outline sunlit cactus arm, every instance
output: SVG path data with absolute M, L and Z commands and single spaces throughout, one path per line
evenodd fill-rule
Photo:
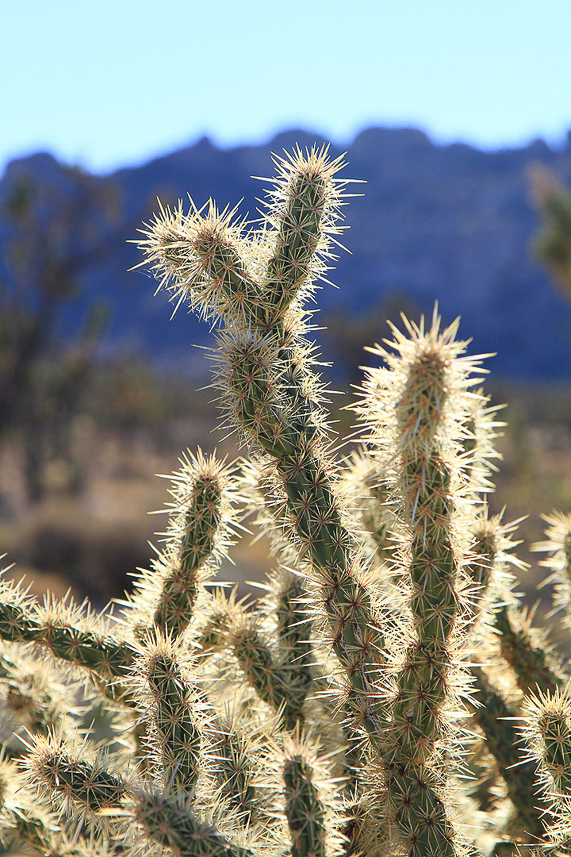
M 301 733 L 297 732 L 286 737 L 283 748 L 276 752 L 274 762 L 280 768 L 285 804 L 284 808 L 291 839 L 291 857 L 323 857 L 342 854 L 346 843 L 345 839 L 336 829 L 339 823 L 339 805 L 336 797 L 337 785 L 328 772 L 326 760 L 319 756 L 319 745 L 308 741 Z
M 380 567 L 395 555 L 396 543 L 390 538 L 395 526 L 394 514 L 390 504 L 390 493 L 388 489 L 387 472 L 389 466 L 390 452 L 385 462 L 379 455 L 371 456 L 365 445 L 349 457 L 343 477 L 343 487 L 347 492 L 365 531 L 371 535 L 375 550 L 377 563 Z
M 193 793 L 202 767 L 207 727 L 206 704 L 202 694 L 183 673 L 180 662 L 182 652 L 178 652 L 171 640 L 158 638 L 157 640 L 147 639 L 141 658 L 136 667 L 138 678 L 146 680 L 150 694 L 149 718 L 153 727 L 147 739 L 147 755 L 151 757 L 157 753 L 165 789 L 172 793 L 184 792 Z
M 522 569 L 528 566 L 517 557 L 513 549 L 520 543 L 513 540 L 512 536 L 521 521 L 517 520 L 506 524 L 502 523 L 502 514 L 491 516 L 485 503 L 475 515 L 474 523 L 471 529 L 473 541 L 470 547 L 471 558 L 466 567 L 466 573 L 471 585 L 469 596 L 469 614 L 466 621 L 468 627 L 474 626 L 480 617 L 488 614 L 490 599 L 512 586 L 514 576 L 509 572 L 510 567 Z
M 43 607 L 37 604 L 22 587 L 5 580 L 0 581 L 0 638 L 12 642 L 32 642 L 48 650 L 53 656 L 85 668 L 107 682 L 127 675 L 134 658 L 134 651 L 128 644 L 107 632 L 99 618 L 92 613 L 72 606 L 67 602 L 49 602 Z
M 88 754 L 85 745 L 72 747 L 63 742 L 55 733 L 46 737 L 34 736 L 30 739 L 29 753 L 23 761 L 24 768 L 31 785 L 37 788 L 63 811 L 74 810 L 82 812 L 98 813 L 106 809 L 120 807 L 128 792 L 128 785 L 122 776 L 107 769 L 107 758 L 103 755 L 93 757 Z
M 539 786 L 546 799 L 553 800 L 571 823 L 571 699 L 569 693 L 569 684 L 563 690 L 525 697 L 522 711 L 524 726 L 522 730 L 531 764 L 536 766 Z
M 173 486 L 170 492 L 174 501 L 168 504 L 169 526 L 164 536 L 168 547 L 160 553 L 151 571 L 143 571 L 137 579 L 134 596 L 124 603 L 127 622 L 134 626 L 135 634 L 140 638 L 152 626 L 173 637 L 181 636 L 191 621 L 197 598 L 206 581 L 215 573 L 222 558 L 227 556 L 227 550 L 238 525 L 236 507 L 239 500 L 232 469 L 213 455 L 205 456 L 200 449 L 195 456 L 189 452 L 181 458 L 181 468 L 171 476 Z
M 0 763 L 0 843 L 9 852 L 15 851 L 18 846 L 24 843 L 43 852 L 49 839 L 58 835 L 59 826 L 55 814 L 38 799 L 38 795 L 28 787 L 22 772 L 15 762 L 3 759 Z
M 311 769 L 302 757 L 298 755 L 287 759 L 284 765 L 285 802 L 285 811 L 292 840 L 291 857 L 325 857 L 325 812 L 316 787 L 312 781 Z
M 544 636 L 540 636 L 539 632 L 531 626 L 531 618 L 524 615 L 518 615 L 516 608 L 503 605 L 496 610 L 494 617 L 494 629 L 498 636 L 502 655 L 514 670 L 518 685 L 523 693 L 553 691 L 563 686 L 565 680 L 558 667 L 551 647 Z
M 255 784 L 257 769 L 255 761 L 261 750 L 258 732 L 250 719 L 227 707 L 223 716 L 219 719 L 217 740 L 213 753 L 212 771 L 216 780 L 220 798 L 227 801 L 232 809 L 236 811 L 238 819 L 247 826 L 258 821 L 263 804 Z
M 371 614 L 370 597 L 358 576 L 363 576 L 357 559 L 358 547 L 344 526 L 338 503 L 332 491 L 326 466 L 314 446 L 318 430 L 312 408 L 307 406 L 312 396 L 303 392 L 304 375 L 301 379 L 302 387 L 291 378 L 292 363 L 302 346 L 296 342 L 295 353 L 282 345 L 283 338 L 270 330 L 265 338 L 257 325 L 258 300 L 241 300 L 238 308 L 234 297 L 230 300 L 225 291 L 223 316 L 229 320 L 240 318 L 245 313 L 249 332 L 234 336 L 229 333 L 221 348 L 227 390 L 230 398 L 229 409 L 237 420 L 246 436 L 260 444 L 263 450 L 274 460 L 288 500 L 289 515 L 299 543 L 311 562 L 322 591 L 320 596 L 328 613 L 335 649 L 348 671 L 363 725 L 371 734 L 378 733 L 382 727 L 376 708 L 377 662 L 382 645 L 377 622 Z M 185 264 L 182 258 L 173 265 L 170 252 L 164 253 L 165 234 L 171 227 L 163 216 L 150 228 L 144 245 L 148 258 L 176 280 L 178 266 Z M 200 247 L 193 230 L 189 228 L 187 249 L 203 273 L 210 267 L 225 263 L 225 249 L 220 254 L 212 242 L 209 257 Z M 212 290 L 207 295 L 198 279 L 197 287 L 189 300 L 212 306 Z M 187 285 L 178 289 L 182 297 L 194 288 L 188 278 Z M 225 309 L 229 303 L 233 303 L 234 311 Z M 230 267 L 238 263 L 233 255 Z M 278 384 L 278 401 L 274 400 Z M 224 248 L 228 245 L 221 239 Z
M 359 555 L 359 546 L 345 525 L 341 508 L 330 479 L 331 466 L 315 440 L 308 439 L 289 417 L 287 403 L 282 403 L 279 376 L 275 371 L 276 348 L 271 341 L 249 337 L 227 340 L 221 358 L 228 411 L 245 434 L 257 442 L 264 452 L 271 456 L 285 496 L 284 516 L 289 518 L 292 535 L 302 556 L 311 564 L 311 575 L 317 587 L 317 596 L 327 616 L 334 649 L 348 673 L 354 696 L 355 705 L 362 727 L 373 736 L 383 729 L 382 711 L 376 691 L 384 642 L 365 582 L 366 569 Z
M 237 219 L 236 209 L 220 211 L 211 200 L 205 214 L 199 211 L 191 200 L 191 210 L 185 215 L 181 201 L 175 209 L 161 207 L 160 213 L 142 231 L 143 239 L 138 242 L 146 256 L 145 265 L 149 265 L 159 280 L 159 286 L 169 291 L 177 305 L 186 300 L 200 316 L 209 319 L 222 319 L 230 323 L 245 324 L 253 309 L 259 305 L 260 289 L 252 270 L 253 242 L 244 234 L 246 223 Z
M 243 621 L 237 622 L 230 633 L 230 643 L 233 652 L 248 682 L 256 691 L 260 698 L 283 716 L 285 728 L 291 729 L 304 720 L 303 705 L 307 689 L 306 677 L 302 668 L 297 669 L 295 664 L 288 660 L 284 662 L 277 660 L 277 654 L 264 639 L 257 627 L 255 619 L 246 613 Z
M 478 362 L 461 356 L 467 344 L 455 341 L 457 323 L 442 331 L 436 313 L 428 330 L 406 322 L 409 339 L 395 330 L 394 352 L 379 349 L 389 368 L 369 371 L 361 411 L 370 428 L 370 443 L 398 450 L 394 491 L 397 502 L 397 515 L 410 544 L 402 553 L 402 565 L 408 568 L 408 582 L 403 591 L 411 610 L 413 639 L 404 654 L 404 664 L 396 676 L 396 694 L 384 754 L 390 803 L 408 855 L 453 855 L 464 848 L 441 798 L 447 777 L 438 746 L 450 733 L 450 712 L 459 702 L 457 694 L 462 682 L 457 657 L 468 582 L 463 568 L 466 544 L 462 539 L 462 501 L 466 491 L 460 451 L 462 428 Z
M 278 174 L 271 180 L 273 187 L 269 194 L 268 209 L 265 215 L 269 233 L 264 236 L 271 249 L 266 265 L 262 288 L 262 301 L 267 313 L 263 323 L 270 328 L 282 322 L 292 301 L 306 297 L 316 279 L 323 276 L 327 270 L 326 260 L 331 256 L 332 236 L 339 234 L 343 229 L 338 225 L 339 211 L 347 181 L 334 177 L 345 165 L 342 157 L 330 161 L 327 147 L 314 148 L 304 153 L 299 149 L 282 158 L 274 157 Z
M 545 532 L 545 541 L 532 544 L 532 550 L 549 554 L 547 558 L 539 563 L 553 572 L 543 581 L 542 585 L 554 584 L 554 603 L 556 608 L 561 608 L 565 611 L 563 620 L 568 628 L 571 624 L 571 515 L 555 511 L 548 515 L 543 516 L 548 526 Z

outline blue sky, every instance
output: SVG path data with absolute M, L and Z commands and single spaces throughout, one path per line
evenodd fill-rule
M 571 0 L 329 0 L 200 0 L 96 0 L 17 0 L 0 0 L 0 97 L 1 101 L 0 168 L 12 157 L 44 148 L 62 159 L 100 172 L 135 163 L 192 142 L 205 133 L 221 146 L 263 141 L 285 127 L 306 127 L 343 144 L 368 125 L 414 126 L 424 129 L 438 142 L 461 140 L 489 148 L 519 144 L 539 135 L 557 145 L 571 126 Z

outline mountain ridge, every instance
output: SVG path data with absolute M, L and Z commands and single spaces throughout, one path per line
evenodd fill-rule
M 347 175 L 367 182 L 354 190 L 364 194 L 344 210 L 349 228 L 343 240 L 352 254 L 342 253 L 332 278 L 340 290 L 323 287 L 318 300 L 324 311 L 365 316 L 392 297 L 402 296 L 427 314 L 437 299 L 445 320 L 462 315 L 461 335 L 473 338 L 473 351 L 498 353 L 491 367 L 495 376 L 526 380 L 562 380 L 569 377 L 571 354 L 571 307 L 553 286 L 528 249 L 539 220 L 530 203 L 526 172 L 533 163 L 541 163 L 571 185 L 571 144 L 555 150 L 539 139 L 523 147 L 486 151 L 461 143 L 438 145 L 418 129 L 367 128 L 347 148 Z M 94 296 L 103 296 L 113 312 L 106 342 L 106 349 L 139 348 L 160 364 L 186 372 L 197 371 L 203 360 L 189 354 L 188 344 L 209 342 L 209 332 L 181 310 L 171 323 L 165 296 L 153 298 L 154 286 L 145 270 L 128 271 L 141 260 L 135 245 L 128 243 L 155 210 L 157 196 L 170 205 L 190 193 L 199 207 L 211 197 L 222 207 L 243 201 L 239 209 L 256 217 L 256 200 L 263 192 L 263 183 L 251 180 L 250 175 L 272 175 L 271 152 L 325 142 L 323 138 L 298 129 L 277 134 L 268 144 L 219 149 L 207 138 L 136 167 L 125 167 L 103 176 L 82 177 L 96 186 L 109 182 L 117 196 L 115 221 L 101 224 L 108 253 L 99 261 L 81 271 L 82 293 L 62 314 L 62 335 L 71 335 Z M 45 152 L 11 162 L 0 180 L 0 211 L 18 175 L 32 174 L 34 181 L 61 188 L 73 185 L 73 172 Z M 0 243 L 4 258 L 11 225 L 0 215 Z M 333 157 L 344 150 L 332 143 Z M 3 277 L 10 277 L 4 263 Z

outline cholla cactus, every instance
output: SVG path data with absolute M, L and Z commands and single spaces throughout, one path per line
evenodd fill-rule
M 168 848 L 178 857 L 462 857 L 476 852 L 522 854 L 544 846 L 569 855 L 570 723 L 565 673 L 516 605 L 509 565 L 519 565 L 511 538 L 516 526 L 487 513 L 498 417 L 481 390 L 481 360 L 466 355 L 466 343 L 456 339 L 458 322 L 444 328 L 436 310 L 430 324 L 407 322 L 384 348 L 375 347 L 385 366 L 367 371 L 358 405 L 360 449 L 342 460 L 333 448 L 312 346 L 306 339 L 311 314 L 306 305 L 333 260 L 347 184 L 324 148 L 278 157 L 261 228 L 253 230 L 230 209 L 161 208 L 141 240 L 146 259 L 177 306 L 185 303 L 217 328 L 216 378 L 225 420 L 251 452 L 250 461 L 229 465 L 201 452 L 186 454 L 174 476 L 166 528 L 152 568 L 137 575 L 134 595 L 122 602 L 115 618 L 49 599 L 43 607 L 7 579 L 0 584 L 0 697 L 4 761 L 0 762 L 0 832 L 6 844 L 48 854 L 159 853 Z M 254 507 L 254 526 L 270 534 L 273 560 L 261 598 L 252 602 L 213 584 L 212 577 Z M 558 602 L 567 600 L 568 518 L 550 518 L 548 565 L 560 576 Z M 100 741 L 90 711 L 106 712 L 108 740 Z M 466 782 L 466 769 L 474 770 L 482 783 Z

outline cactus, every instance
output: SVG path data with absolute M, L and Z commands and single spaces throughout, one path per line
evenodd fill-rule
M 42 606 L 6 577 L 0 583 L 0 704 L 2 711 L 0 778 L 0 834 L 5 844 L 51 854 L 93 854 L 172 850 L 177 857 L 462 857 L 473 854 L 532 854 L 535 848 L 570 855 L 571 724 L 566 673 L 517 604 L 508 565 L 521 566 L 511 537 L 517 527 L 488 514 L 486 496 L 492 489 L 497 412 L 481 390 L 481 359 L 466 355 L 467 343 L 457 339 L 458 321 L 444 328 L 436 310 L 429 324 L 404 321 L 389 344 L 372 349 L 385 365 L 367 371 L 357 404 L 359 449 L 343 458 L 336 452 L 316 365 L 308 303 L 333 262 L 347 186 L 325 147 L 278 157 L 261 227 L 254 231 L 229 208 L 161 208 L 140 239 L 145 259 L 177 306 L 185 304 L 216 327 L 216 379 L 225 426 L 236 430 L 250 458 L 230 465 L 200 451 L 185 454 L 172 480 L 168 519 L 152 568 L 137 573 L 134 595 L 121 602 L 115 618 L 51 599 Z M 213 582 L 213 575 L 255 509 L 252 527 L 271 536 L 272 562 L 261 599 L 241 599 Z M 547 535 L 548 566 L 557 578 L 556 607 L 569 607 L 569 518 L 553 513 Z M 109 739 L 99 739 L 90 712 L 106 712 Z M 483 779 L 479 785 L 465 776 L 469 768 Z

